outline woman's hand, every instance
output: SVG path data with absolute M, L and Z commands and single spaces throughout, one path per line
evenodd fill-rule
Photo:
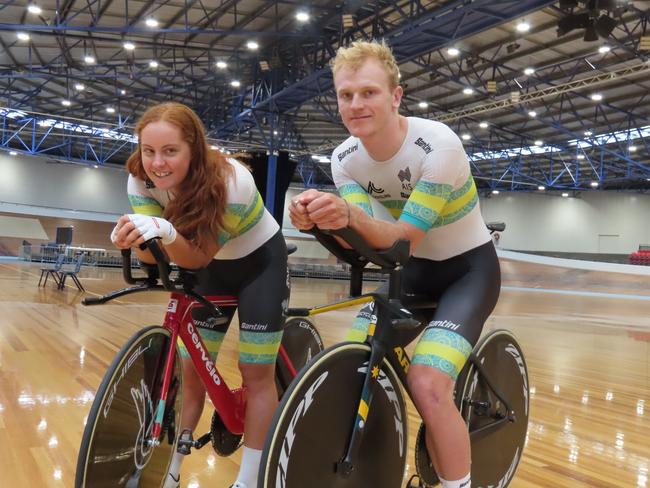
M 138 246 L 145 241 L 141 237 L 141 233 L 136 228 L 127 215 L 123 215 L 118 219 L 117 223 L 111 233 L 110 238 L 112 243 L 119 249 L 126 249 Z
M 177 236 L 177 231 L 170 222 L 162 218 L 149 216 L 138 214 L 126 214 L 119 219 L 111 234 L 111 240 L 115 246 L 121 249 L 136 247 L 148 240 L 157 237 L 161 238 L 162 245 L 168 245 L 174 242 Z

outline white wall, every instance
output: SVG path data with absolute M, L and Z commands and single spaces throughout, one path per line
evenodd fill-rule
M 500 248 L 527 251 L 551 251 L 597 253 L 628 253 L 637 249 L 640 244 L 650 244 L 650 195 L 613 192 L 589 192 L 581 193 L 580 198 L 562 198 L 554 193 L 506 193 L 481 199 L 482 212 L 486 221 L 505 221 L 507 227 L 500 240 Z M 127 172 L 123 169 L 107 167 L 94 168 L 80 165 L 51 163 L 42 158 L 19 155 L 14 157 L 0 152 L 0 211 L 76 218 L 90 220 L 114 221 L 119 215 L 130 212 L 126 191 Z M 291 234 L 293 229 L 285 209 L 284 224 L 285 234 Z M 289 189 L 286 204 L 299 190 Z
M 0 155 L 0 210 L 15 213 L 31 213 L 41 215 L 82 218 L 92 220 L 115 220 L 114 216 L 118 216 L 129 212 L 130 208 L 126 194 L 127 173 L 124 169 L 108 167 L 94 168 L 90 166 L 52 162 L 40 157 L 32 157 L 23 155 L 11 156 L 3 151 Z
M 551 251 L 593 253 L 629 253 L 638 249 L 639 244 L 650 244 L 650 195 L 618 192 L 581 192 L 579 198 L 564 198 L 554 193 L 505 193 L 481 199 L 481 210 L 486 221 L 505 221 L 506 229 L 501 235 L 499 246 L 508 249 L 527 251 Z

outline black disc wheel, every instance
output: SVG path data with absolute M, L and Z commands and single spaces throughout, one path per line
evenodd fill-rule
M 296 373 L 315 356 L 323 350 L 323 342 L 316 328 L 310 321 L 305 318 L 295 317 L 287 320 L 284 330 L 282 340 L 282 345 L 292 366 Z M 289 366 L 286 358 L 279 352 L 276 362 L 276 382 L 278 389 L 280 398 L 286 390 L 293 379 L 294 375 Z
M 479 341 L 473 352 L 485 375 L 472 362 L 468 362 L 456 381 L 455 400 L 470 431 L 472 469 L 472 487 L 506 487 L 511 482 L 522 455 L 528 426 L 529 406 L 529 388 L 527 368 L 521 349 L 511 332 L 498 330 L 488 334 Z M 416 466 L 418 474 L 428 487 L 438 484 L 438 477 L 431 463 L 424 443 L 425 427 L 421 424 L 416 444 Z
M 162 416 L 163 422 L 161 434 L 156 440 L 151 437 L 163 378 L 165 363 L 171 340 L 169 331 L 161 327 L 154 326 L 139 330 L 117 354 L 99 387 L 87 419 L 78 458 L 75 488 L 115 488 L 160 487 L 167 473 L 172 454 L 175 450 L 177 437 L 176 426 L 180 425 L 182 397 L 181 393 L 182 377 L 180 361 L 176 352 L 168 396 Z
M 369 345 L 359 343 L 342 343 L 327 349 L 317 356 L 301 372 L 292 383 L 275 414 L 263 451 L 258 486 L 265 488 L 357 488 L 362 487 L 385 488 L 399 488 L 402 484 L 407 451 L 407 418 L 399 381 L 389 364 L 385 360 L 378 374 L 378 384 L 374 385 L 374 394 L 369 408 L 357 459 L 351 474 L 347 476 L 337 471 L 337 464 L 344 458 L 356 418 L 370 355 Z

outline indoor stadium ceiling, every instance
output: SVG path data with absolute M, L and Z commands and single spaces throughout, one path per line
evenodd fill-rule
M 151 104 L 168 100 L 189 104 L 201 115 L 214 145 L 231 149 L 288 151 L 301 161 L 297 178 L 306 185 L 328 185 L 329 165 L 324 159 L 347 134 L 338 117 L 328 62 L 338 47 L 356 39 L 385 38 L 398 58 L 405 92 L 401 113 L 444 121 L 462 136 L 479 186 L 485 189 L 535 190 L 539 187 L 574 190 L 597 188 L 650 189 L 650 63 L 650 33 L 648 29 L 650 2 L 617 0 L 545 0 L 365 1 L 268 2 L 253 0 L 179 0 L 157 1 L 107 0 L 11 0 L 0 3 L 0 114 L 3 126 L 1 148 L 57 159 L 101 164 L 122 164 L 133 147 L 132 128 L 139 115 Z

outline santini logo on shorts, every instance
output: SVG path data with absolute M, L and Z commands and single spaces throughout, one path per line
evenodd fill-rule
M 244 330 L 259 331 L 266 331 L 268 328 L 268 324 L 258 324 L 260 323 L 252 324 L 242 322 L 240 327 Z

